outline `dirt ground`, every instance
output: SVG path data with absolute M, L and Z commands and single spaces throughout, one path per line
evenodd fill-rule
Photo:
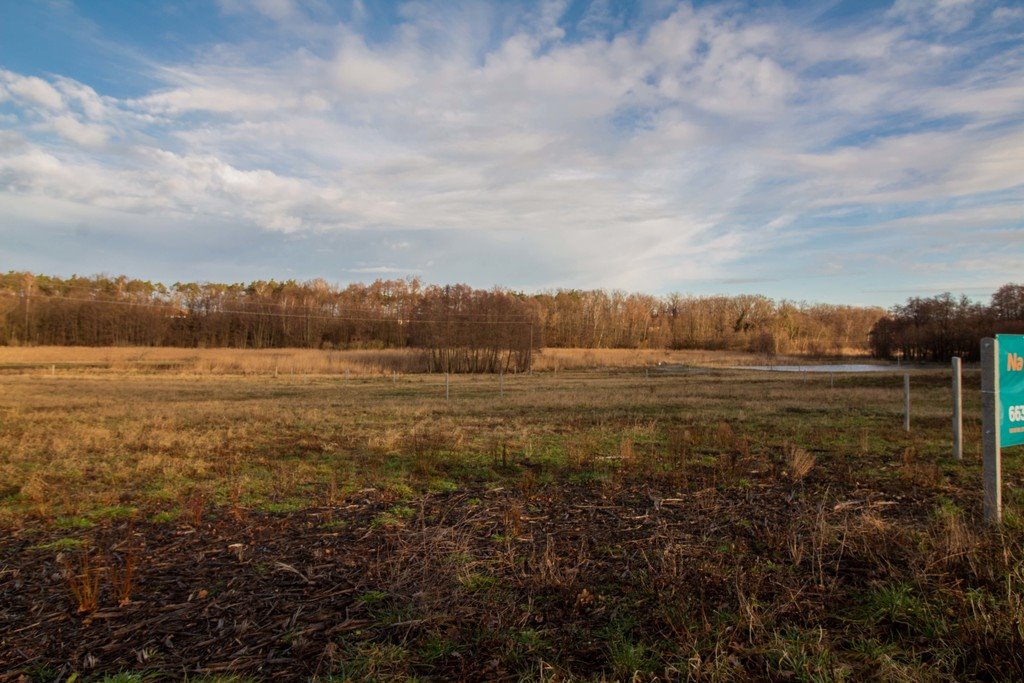
M 1006 451 L 1007 523 L 996 530 L 981 523 L 976 399 L 968 401 L 967 457 L 962 464 L 948 458 L 948 379 L 940 370 L 915 373 L 914 432 L 901 431 L 899 376 L 793 378 L 724 370 L 647 376 L 632 372 L 544 374 L 509 382 L 502 397 L 488 379 L 460 378 L 448 403 L 429 378 L 402 383 L 384 378 L 343 385 L 318 378 L 281 379 L 138 377 L 12 378 L 1 401 L 5 497 L 0 556 L 0 680 L 850 680 L 1016 680 L 1024 677 L 1024 527 L 1017 513 L 1021 469 L 1013 451 Z

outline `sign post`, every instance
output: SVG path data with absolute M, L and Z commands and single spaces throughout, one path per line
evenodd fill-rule
M 982 370 L 982 399 L 984 510 L 986 520 L 996 523 L 1002 520 L 1001 489 L 1001 447 L 1024 444 L 1024 335 L 997 335 L 996 337 L 983 339 L 981 344 Z

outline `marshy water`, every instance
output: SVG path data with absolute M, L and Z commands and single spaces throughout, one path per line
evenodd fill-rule
M 908 369 L 904 366 L 869 364 L 817 364 L 813 365 L 760 365 L 738 366 L 733 369 L 787 372 L 845 373 L 881 372 Z

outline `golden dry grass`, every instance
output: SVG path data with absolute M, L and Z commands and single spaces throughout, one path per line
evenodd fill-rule
M 127 505 L 188 511 L 197 496 L 213 505 L 249 505 L 277 501 L 309 501 L 359 486 L 447 488 L 460 486 L 463 478 L 501 479 L 499 462 L 543 460 L 553 467 L 595 471 L 600 478 L 624 468 L 644 472 L 679 467 L 706 458 L 727 463 L 731 476 L 742 477 L 743 461 L 784 460 L 789 443 L 817 454 L 818 466 L 841 457 L 874 457 L 881 452 L 900 453 L 911 447 L 930 463 L 946 450 L 947 388 L 941 373 L 915 380 L 915 432 L 909 436 L 901 431 L 901 383 L 898 375 L 838 378 L 833 390 L 827 378 L 701 368 L 692 372 L 663 374 L 632 368 L 546 372 L 503 378 L 504 397 L 496 376 L 452 376 L 450 402 L 444 402 L 444 379 L 435 375 L 325 374 L 267 373 L 272 353 L 153 349 L 147 360 L 201 359 L 200 370 L 146 373 L 116 365 L 137 358 L 138 349 L 65 349 L 61 357 L 46 349 L 11 349 L 6 356 L 20 361 L 108 359 L 114 365 L 95 372 L 61 369 L 53 377 L 46 368 L 0 375 L 0 519 L 84 514 L 98 508 Z M 328 356 L 320 352 L 289 352 L 297 367 L 314 367 Z M 581 362 L 645 360 L 644 355 L 626 351 Z M 968 400 L 968 421 L 977 420 L 976 409 Z M 242 371 L 226 372 L 235 362 L 246 362 Z M 720 364 L 736 362 L 732 354 L 721 354 Z M 674 351 L 673 360 L 696 357 Z M 972 436 L 965 451 L 977 453 Z M 571 351 L 551 356 L 573 358 Z
M 537 354 L 534 364 L 535 371 L 557 371 L 614 367 L 649 367 L 661 365 L 732 366 L 762 362 L 763 357 L 748 353 L 698 350 L 628 349 L 547 348 Z
M 965 373 L 966 454 L 963 463 L 949 457 L 949 374 L 941 369 L 914 375 L 914 432 L 903 432 L 901 373 L 827 376 L 725 369 L 737 359 L 725 353 L 700 367 L 647 372 L 617 354 L 618 368 L 581 368 L 507 377 L 481 376 L 452 376 L 450 401 L 444 401 L 444 378 L 425 374 L 273 374 L 121 369 L 8 372 L 0 375 L 0 521 L 21 575 L 7 574 L 8 594 L 20 599 L 18 629 L 44 625 L 36 595 L 69 595 L 49 604 L 62 614 L 132 604 L 152 607 L 186 601 L 155 592 L 182 581 L 156 582 L 143 556 L 138 587 L 128 546 L 109 557 L 84 542 L 146 529 L 149 554 L 186 538 L 209 545 L 205 562 L 182 550 L 171 574 L 206 590 L 245 576 L 262 588 L 269 557 L 223 556 L 245 524 L 296 520 L 294 526 L 275 526 L 270 546 L 303 528 L 302 553 L 336 549 L 339 554 L 282 565 L 301 579 L 313 568 L 346 568 L 348 559 L 363 562 L 353 583 L 365 592 L 345 598 L 367 643 L 391 642 L 396 623 L 410 634 L 404 662 L 391 673 L 437 672 L 428 646 L 442 636 L 477 648 L 475 625 L 496 614 L 506 616 L 491 651 L 512 652 L 504 643 L 541 642 L 525 630 L 537 603 L 555 604 L 541 627 L 549 649 L 513 663 L 524 671 L 569 651 L 569 667 L 596 657 L 605 681 L 688 672 L 696 680 L 788 679 L 795 670 L 810 680 L 860 680 L 882 670 L 886 679 L 925 680 L 941 665 L 942 680 L 989 679 L 994 668 L 1018 651 L 1024 588 L 1018 491 L 1024 470 L 1010 450 L 1004 459 L 1008 524 L 998 532 L 984 532 L 980 523 L 979 382 L 974 370 Z M 259 611 L 274 642 L 294 606 L 274 615 L 261 603 Z M 52 552 L 65 553 L 64 579 L 22 580 L 52 574 Z M 382 599 L 419 607 L 415 614 L 379 612 Z M 353 680 L 379 680 L 383 671 L 371 663 Z M 191 575 L 216 555 L 220 574 Z M 92 558 L 104 568 L 102 587 L 98 586 Z M 341 537 L 355 545 L 326 546 Z M 218 649 L 238 635 L 228 630 Z M 333 591 L 335 578 L 316 583 Z M 73 630 L 67 647 L 80 648 Z
M 415 349 L 353 350 L 283 349 L 205 349 L 158 347 L 96 347 L 10 346 L 0 348 L 0 372 L 73 373 L 97 373 L 101 372 L 200 375 L 380 375 L 423 372 L 426 367 L 423 351 Z M 537 352 L 533 366 L 537 372 L 608 368 L 655 367 L 662 365 L 691 365 L 717 367 L 765 363 L 763 356 L 748 353 L 697 350 L 548 348 Z
M 99 371 L 215 375 L 357 375 L 420 372 L 424 366 L 422 351 L 401 349 L 340 351 L 309 349 L 202 349 L 159 347 L 41 347 L 0 347 L 0 369 L 9 371 L 32 370 L 45 372 L 55 365 L 54 371 L 95 372 Z

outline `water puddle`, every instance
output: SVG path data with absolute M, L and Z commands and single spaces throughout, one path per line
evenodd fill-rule
M 816 365 L 761 365 L 737 366 L 732 369 L 769 371 L 778 372 L 804 372 L 827 373 L 852 373 L 875 372 L 894 371 L 904 369 L 899 366 L 891 365 L 863 364 L 818 364 Z

